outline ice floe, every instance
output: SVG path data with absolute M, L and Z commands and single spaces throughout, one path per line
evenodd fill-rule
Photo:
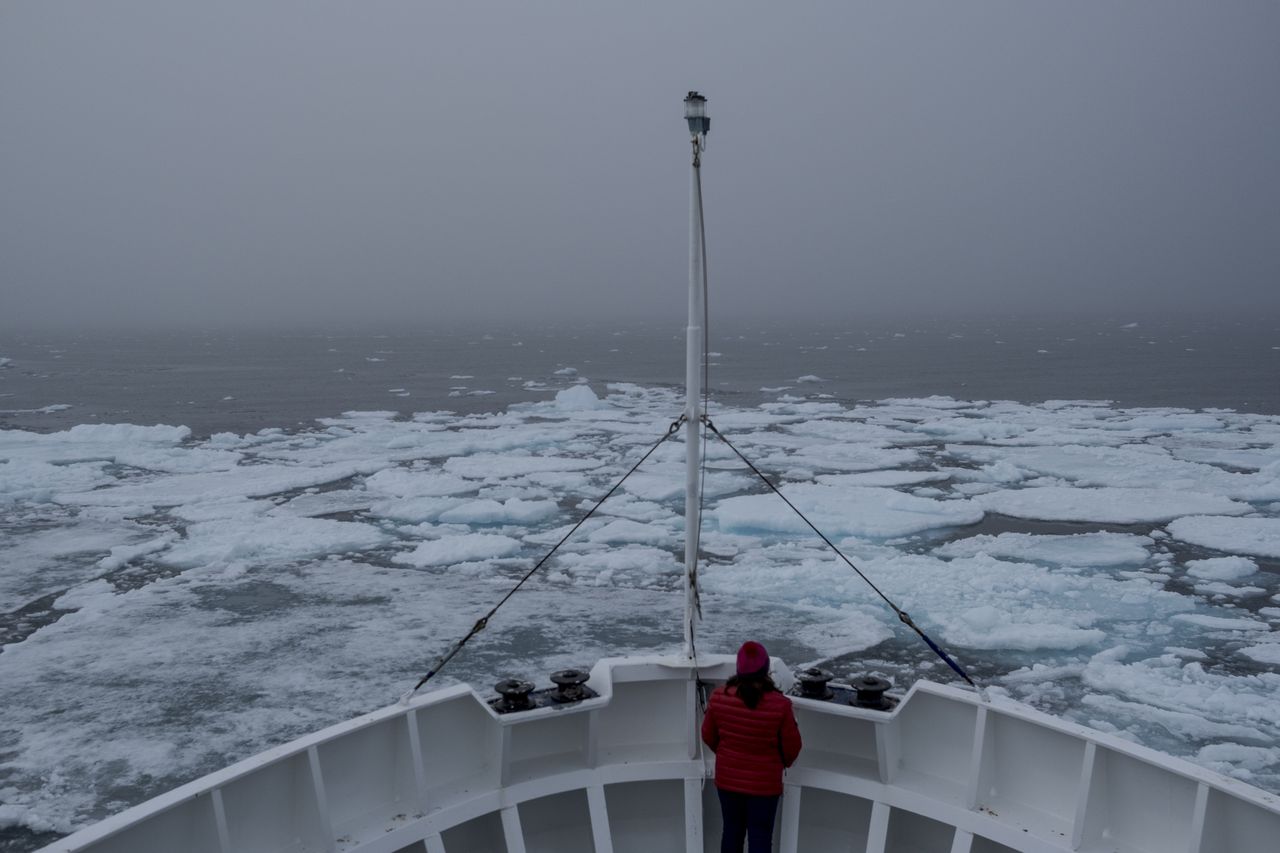
M 172 535 L 157 540 L 149 539 L 146 527 L 124 520 L 101 521 L 86 518 L 76 520 L 75 525 L 33 529 L 20 533 L 4 530 L 0 540 L 0 613 L 11 611 L 35 599 L 61 591 L 123 565 L 128 554 L 151 550 L 158 540 L 160 548 L 171 539 Z
M 1169 526 L 1169 532 L 1177 539 L 1217 550 L 1267 557 L 1280 558 L 1280 518 L 1231 518 L 1194 515 L 1174 520 Z
M 1164 748 L 1179 743 L 1224 739 L 1256 745 L 1274 744 L 1280 734 L 1280 717 L 1276 716 L 1275 692 L 1280 688 L 1280 673 L 1262 673 L 1252 676 L 1237 676 L 1209 669 L 1200 661 L 1185 661 L 1174 655 L 1145 656 L 1132 646 L 1120 645 L 1093 656 L 1081 672 L 1081 681 L 1088 690 L 1082 701 L 1095 710 L 1108 712 L 1138 730 L 1159 727 L 1169 739 L 1154 734 L 1148 741 Z
M 10 620 L 0 661 L 1 702 L 0 822 L 64 830 L 251 752 L 390 701 L 579 519 L 666 430 L 681 403 L 673 390 L 620 383 L 592 388 L 566 369 L 542 400 L 487 414 L 351 412 L 303 428 L 195 438 L 181 426 L 92 425 L 52 433 L 0 430 L 0 617 Z M 793 397 L 748 408 L 713 405 L 713 422 L 881 588 L 954 653 L 1011 696 L 1280 791 L 1280 585 L 1273 560 L 1280 557 L 1280 418 L 1229 412 L 1122 408 L 1102 400 L 1016 402 L 905 397 L 859 404 Z M 676 434 L 608 500 L 457 661 L 455 676 L 486 684 L 513 671 L 544 672 L 610 655 L 678 648 L 684 484 L 682 435 Z M 804 525 L 713 437 L 706 448 L 702 648 L 733 648 L 745 625 L 788 661 L 832 660 L 843 676 L 867 667 L 947 678 L 859 577 L 815 540 Z
M 476 487 L 475 482 L 451 475 L 396 467 L 381 470 L 364 479 L 364 486 L 368 491 L 396 497 L 436 497 L 472 492 Z
M 392 559 L 397 563 L 419 567 L 445 566 L 461 563 L 505 557 L 518 553 L 522 546 L 520 541 L 504 535 L 484 534 L 442 536 L 438 539 L 422 542 L 411 552 L 396 555 Z
M 890 470 L 851 474 L 819 475 L 815 477 L 816 481 L 824 485 L 838 487 L 847 486 L 887 487 L 904 486 L 943 481 L 948 480 L 950 475 L 943 472 Z
M 1280 665 L 1280 643 L 1265 643 L 1248 647 L 1241 648 L 1239 653 L 1253 660 L 1265 664 Z
M 590 533 L 587 537 L 590 541 L 603 544 L 624 544 L 635 543 L 653 545 L 675 542 L 672 529 L 663 525 L 641 523 L 625 519 L 620 519 L 611 522 Z
M 588 385 L 578 385 L 558 392 L 555 397 L 556 408 L 567 411 L 584 411 L 612 407 L 609 403 L 600 399 Z
M 803 483 L 786 486 L 782 493 L 828 535 L 865 537 L 882 539 L 907 535 L 938 528 L 977 523 L 983 516 L 982 510 L 966 501 L 941 501 L 904 494 L 895 490 L 864 487 L 839 487 Z M 721 530 L 740 533 L 805 534 L 810 530 L 801 519 L 786 510 L 772 494 L 731 497 L 719 503 L 711 514 Z
M 1148 444 L 1115 448 L 1091 446 L 983 448 L 947 447 L 953 456 L 984 462 L 1003 461 L 1037 473 L 1059 477 L 1081 486 L 1124 487 L 1149 487 L 1157 482 L 1164 489 L 1211 494 L 1252 501 L 1273 500 L 1280 496 L 1280 466 L 1268 466 L 1258 473 L 1250 474 L 1231 473 L 1211 465 L 1175 459 L 1162 449 Z
M 972 500 L 989 511 L 1019 518 L 1047 520 L 1128 524 L 1159 522 L 1199 513 L 1215 513 L 1223 515 L 1239 515 L 1252 511 L 1250 505 L 1221 495 L 1149 488 L 1085 488 L 1065 486 L 1044 487 L 1003 490 L 977 496 Z
M 460 504 L 440 513 L 436 520 L 445 523 L 478 524 L 507 524 L 530 525 L 551 518 L 557 514 L 559 508 L 555 501 L 547 500 L 524 500 L 513 498 L 503 502 L 490 499 L 483 499 Z
M 387 543 L 389 537 L 376 527 L 365 523 L 306 518 L 268 517 L 253 517 L 197 522 L 187 527 L 186 538 L 161 554 L 159 560 L 167 565 L 189 567 L 243 560 L 258 563 L 276 563 L 372 549 Z
M 0 505 L 15 502 L 33 502 L 44 503 L 50 501 L 54 495 L 62 491 L 75 492 L 87 491 L 95 487 L 115 482 L 115 477 L 107 472 L 103 462 L 90 462 L 75 464 L 53 464 L 43 461 L 11 458 L 0 462 Z
M 1257 565 L 1253 560 L 1242 557 L 1221 557 L 1186 561 L 1185 565 L 1188 573 L 1198 578 L 1227 581 L 1240 579 L 1253 574 L 1257 571 Z
M 1270 627 L 1266 623 L 1251 618 L 1212 616 L 1199 613 L 1185 613 L 1174 616 L 1173 618 L 1182 622 L 1189 623 L 1199 627 L 1216 631 L 1269 631 Z
M 996 557 L 1069 566 L 1092 566 L 1105 567 L 1125 565 L 1140 565 L 1147 560 L 1153 540 L 1148 537 L 1128 534 L 1098 532 L 1076 534 L 1040 535 L 1021 533 L 1005 533 L 997 535 L 980 535 L 953 541 L 934 550 L 935 555 L 949 558 L 974 556 L 985 554 Z
M 587 459 L 551 456 L 537 456 L 517 454 L 474 454 L 474 455 L 450 458 L 444 465 L 446 471 L 464 478 L 478 480 L 511 478 L 533 473 L 589 470 L 598 466 L 597 462 Z

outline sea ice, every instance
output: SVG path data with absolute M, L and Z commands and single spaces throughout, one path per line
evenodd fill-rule
M 808 445 L 788 453 L 773 453 L 759 456 L 754 460 L 757 465 L 775 469 L 802 467 L 806 469 L 817 471 L 857 472 L 901 467 L 913 464 L 920 460 L 921 454 L 916 450 L 901 448 L 883 448 L 872 445 L 850 444 L 829 444 L 825 445 Z M 749 448 L 759 442 L 751 440 L 746 442 Z
M 997 535 L 982 535 L 955 540 L 933 550 L 934 555 L 951 558 L 975 556 L 982 553 L 995 557 L 1073 566 L 1095 566 L 1142 565 L 1149 555 L 1148 548 L 1154 543 L 1150 538 L 1136 535 L 1103 532 L 1067 535 L 1042 535 L 1018 533 L 1004 533 Z
M 398 499 L 373 503 L 370 508 L 370 514 L 395 521 L 419 523 L 437 521 L 441 514 L 466 503 L 467 499 L 455 497 L 434 497 L 429 496 Z
M 1253 660 L 1262 663 L 1280 666 L 1280 643 L 1265 643 L 1257 645 L 1244 647 L 1238 652 Z
M 665 501 L 684 495 L 685 485 L 683 470 L 677 471 L 669 466 L 660 463 L 650 465 L 628 478 L 622 489 L 636 497 L 650 501 Z M 708 498 L 742 491 L 751 484 L 745 476 L 726 472 L 708 473 L 703 480 L 703 495 Z
M 1185 564 L 1188 574 L 1200 578 L 1225 581 L 1238 580 L 1256 573 L 1257 565 L 1253 560 L 1242 557 L 1222 557 L 1208 559 L 1188 560 Z
M 951 642 L 971 648 L 1029 650 L 1046 649 L 1071 649 L 1096 645 L 1107 636 L 1103 630 L 1063 621 L 1069 615 L 1040 608 L 1027 609 L 1022 607 L 1006 609 L 987 604 L 974 607 L 946 620 L 945 635 Z
M 608 385 L 607 408 L 565 408 L 554 398 L 478 414 L 354 412 L 304 428 L 195 439 L 182 427 L 97 426 L 48 434 L 0 430 L 0 595 L 16 607 L 46 595 L 69 608 L 0 653 L 0 683 L 5 684 L 4 726 L 19 733 L 0 764 L 1 819 L 66 828 L 232 760 L 388 701 L 421 675 L 420 667 L 455 640 L 663 433 L 682 403 L 674 389 Z M 714 422 L 829 534 L 876 584 L 963 661 L 981 661 L 994 685 L 1037 705 L 1280 789 L 1280 757 L 1265 751 L 1280 740 L 1275 630 L 1280 608 L 1254 608 L 1246 594 L 1263 588 L 1280 605 L 1267 558 L 1280 556 L 1279 466 L 1280 418 L 1224 412 L 1118 408 L 1105 401 L 1067 400 L 1041 404 L 926 398 L 849 405 L 796 398 L 751 408 L 716 407 Z M 680 436 L 662 446 L 456 660 L 449 676 L 487 684 L 512 671 L 545 672 L 611 655 L 679 649 L 683 454 Z M 745 623 L 774 651 L 795 662 L 857 652 L 859 663 L 948 677 L 944 667 L 915 666 L 924 653 L 873 592 L 749 475 L 723 443 L 708 443 L 701 649 L 733 649 Z M 1171 533 L 1050 535 L 1011 532 L 960 538 L 935 548 L 920 534 L 980 522 L 985 511 L 1048 521 L 1168 524 Z M 1226 553 L 1222 558 L 1188 559 L 1181 542 Z M 576 385 L 566 397 L 587 402 L 588 386 Z M 1179 563 L 1201 595 L 1187 595 Z M 931 498 L 897 489 L 936 488 Z M 75 681 L 73 695 L 47 686 Z
M 422 583 L 408 572 L 340 561 L 321 561 L 288 571 L 230 579 L 219 573 L 184 573 L 117 596 L 110 610 L 70 614 L 0 654 L 5 688 L 26 698 L 5 708 L 4 726 L 22 732 L 0 770 L 7 817 L 32 827 L 68 831 L 118 806 L 120 796 L 138 800 L 258 750 L 265 741 L 292 738 L 388 701 L 420 676 L 425 657 L 459 638 L 483 611 L 494 591 L 491 581 L 458 576 L 448 585 Z M 548 622 L 539 616 L 552 611 L 564 614 L 563 628 L 544 623 L 543 630 L 556 637 L 545 649 L 520 651 L 533 672 L 546 672 L 610 654 L 610 647 L 597 641 L 569 642 L 580 629 L 597 636 L 616 617 L 600 604 L 607 599 L 666 624 L 678 618 L 671 593 L 611 590 L 608 596 L 564 596 L 561 589 L 545 587 L 517 596 L 440 683 L 460 678 L 490 684 L 506 672 L 512 656 L 501 638 L 505 629 Z M 52 690 L 48 685 L 72 683 L 76 691 Z M 651 631 L 641 633 L 640 644 L 653 643 Z
M 665 578 L 675 581 L 682 567 L 670 551 L 643 545 L 632 544 L 604 549 L 594 549 L 578 553 L 568 552 L 556 556 L 556 567 L 576 582 L 594 586 L 613 586 L 617 584 L 651 586 Z
M 217 499 L 264 496 L 334 482 L 362 473 L 371 473 L 386 462 L 380 460 L 361 463 L 337 463 L 326 466 L 269 464 L 243 465 L 229 470 L 198 474 L 184 474 L 127 481 L 123 484 L 90 491 L 68 488 L 61 489 L 54 499 L 60 503 L 79 506 L 170 507 Z
M 467 493 L 475 490 L 476 486 L 474 482 L 452 475 L 394 467 L 378 471 L 365 479 L 364 484 L 366 489 L 374 493 L 402 498 L 407 497 L 435 497 Z
M 257 562 L 284 562 L 335 554 L 368 550 L 386 544 L 389 536 L 370 524 L 319 519 L 274 516 L 197 522 L 188 527 L 185 540 L 173 545 L 158 558 L 162 563 L 180 567 L 191 567 L 237 560 L 251 560 Z
M 590 387 L 584 384 L 575 386 L 558 392 L 555 397 L 555 403 L 558 408 L 564 411 L 586 411 L 612 407 L 610 403 L 600 399 Z
M 52 607 L 59 610 L 75 610 L 85 608 L 101 602 L 104 596 L 114 596 L 116 592 L 114 586 L 105 580 L 98 579 L 73 588 L 59 597 L 52 603 Z
M 313 517 L 368 510 L 377 498 L 365 490 L 345 489 L 324 492 L 302 494 L 270 510 L 271 514 L 282 514 L 309 517 Z
M 1251 618 L 1237 618 L 1205 615 L 1201 613 L 1184 613 L 1173 616 L 1175 620 L 1194 625 L 1208 630 L 1221 631 L 1266 631 L 1271 630 L 1267 624 Z
M 444 465 L 445 470 L 452 474 L 472 480 L 501 479 L 541 472 L 558 472 L 590 470 L 599 466 L 599 462 L 592 460 L 553 456 L 539 456 L 515 454 L 477 454 L 450 458 Z
M 617 544 L 634 543 L 652 545 L 666 544 L 673 541 L 674 535 L 672 528 L 663 525 L 637 522 L 625 519 L 617 519 L 592 532 L 587 537 L 590 541 L 605 544 Z
M 392 562 L 418 567 L 446 566 L 461 563 L 505 557 L 516 554 L 522 547 L 519 541 L 508 536 L 489 534 L 470 534 L 466 535 L 450 535 L 420 543 L 413 551 L 395 555 Z
M 114 554 L 126 552 L 140 541 L 150 543 L 147 529 L 128 521 L 96 521 L 82 517 L 68 527 L 61 526 L 15 533 L 0 528 L 0 605 L 0 613 L 8 613 L 35 599 L 61 591 L 118 567 L 112 561 Z
M 812 436 L 842 443 L 855 443 L 880 447 L 898 444 L 913 444 L 922 442 L 921 436 L 892 427 L 859 421 L 837 420 L 807 420 L 796 423 L 785 424 L 784 430 L 786 434 L 804 437 Z M 799 448 L 811 446 L 813 442 L 803 441 L 790 445 Z M 756 426 L 768 426 L 760 423 Z
M 25 828 L 37 833 L 54 832 L 68 833 L 74 829 L 70 822 L 53 822 L 46 818 L 39 810 L 31 809 L 19 802 L 15 803 L 6 802 L 0 805 L 0 829 L 11 827 Z M 23 796 L 12 789 L 6 789 L 5 796 Z
M 110 549 L 109 555 L 98 561 L 97 567 L 104 571 L 114 571 L 140 558 L 163 550 L 171 544 L 178 536 L 173 533 L 167 533 L 159 537 L 136 544 L 115 546 Z
M 199 501 L 170 508 L 168 514 L 183 521 L 199 522 L 228 519 L 250 518 L 262 515 L 272 510 L 276 506 L 272 501 L 263 499 L 258 500 L 250 499 L 240 496 L 216 497 L 206 501 Z
M 675 515 L 672 510 L 655 501 L 639 500 L 629 494 L 615 494 L 597 510 L 599 515 L 614 516 L 640 522 L 663 521 L 673 519 Z M 595 500 L 584 500 L 577 507 L 581 512 L 589 511 L 595 504 Z
M 1248 746 L 1235 743 L 1215 743 L 1204 746 L 1196 753 L 1195 761 L 1217 772 L 1247 781 L 1253 781 L 1255 772 L 1280 762 L 1280 748 L 1272 747 Z
M 1149 487 L 1157 482 L 1164 489 L 1214 494 L 1244 500 L 1273 500 L 1280 497 L 1280 471 L 1263 470 L 1255 474 L 1230 473 L 1211 465 L 1175 459 L 1162 449 L 1145 444 L 1116 447 L 1081 446 L 1014 448 L 975 448 L 949 445 L 948 451 L 956 457 L 985 462 L 1003 460 L 1024 469 L 1069 480 L 1080 486 L 1125 487 Z
M 1191 462 L 1226 466 L 1257 471 L 1280 458 L 1280 450 L 1273 446 L 1265 449 L 1255 448 L 1172 448 L 1171 452 L 1177 457 Z
M 1280 518 L 1231 518 L 1187 514 L 1192 516 L 1180 518 L 1169 525 L 1169 531 L 1176 539 L 1216 550 L 1276 558 L 1280 556 Z
M 923 398 L 887 398 L 880 401 L 881 405 L 900 412 L 905 409 L 920 412 L 935 414 L 939 411 L 966 409 L 971 409 L 982 404 L 971 401 L 957 400 L 952 397 L 944 395 L 933 395 Z
M 941 472 L 888 470 L 849 474 L 819 475 L 815 478 L 820 484 L 837 487 L 860 486 L 877 487 L 893 487 L 948 480 L 948 474 Z
M 75 464 L 54 464 L 22 458 L 12 458 L 0 462 L 0 504 L 18 502 L 48 503 L 58 492 L 73 492 L 88 491 L 97 486 L 113 483 L 116 479 L 105 471 L 105 462 L 87 462 Z
M 943 527 L 972 524 L 981 520 L 983 511 L 968 501 L 940 501 L 904 494 L 895 490 L 860 487 L 839 488 L 825 485 L 800 483 L 784 486 L 783 493 L 822 530 L 830 536 L 862 536 L 882 539 L 903 536 Z M 727 498 L 720 502 L 711 514 L 721 530 L 733 532 L 759 532 L 790 534 L 808 534 L 809 529 L 800 518 L 783 506 L 773 494 L 762 494 Z
M 503 502 L 490 499 L 477 500 L 457 505 L 441 512 L 436 519 L 442 523 L 483 524 L 487 525 L 500 524 L 531 525 L 555 516 L 559 512 L 557 502 L 550 500 L 524 500 L 513 498 Z
M 1173 655 L 1146 656 L 1131 647 L 1121 645 L 1095 655 L 1082 672 L 1082 682 L 1094 692 L 1086 696 L 1087 704 L 1145 725 L 1156 724 L 1176 740 L 1193 743 L 1206 739 L 1227 738 L 1273 744 L 1280 733 L 1275 703 L 1276 690 L 1280 690 L 1280 674 L 1263 674 L 1241 678 L 1208 669 L 1198 661 L 1186 662 Z M 1126 662 L 1131 656 L 1141 659 Z
M 1250 598 L 1267 595 L 1267 589 L 1253 586 L 1236 586 L 1216 581 L 1195 583 L 1193 587 L 1196 593 L 1201 595 L 1246 598 Z
M 1181 516 L 1199 513 L 1215 513 L 1223 515 L 1238 515 L 1250 512 L 1251 506 L 1218 495 L 1149 488 L 1110 488 L 1043 487 L 1005 490 L 977 496 L 973 500 L 988 511 L 1014 517 L 1031 519 L 1129 524 L 1167 521 Z

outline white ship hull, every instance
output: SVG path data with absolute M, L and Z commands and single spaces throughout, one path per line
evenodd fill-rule
M 435 691 L 301 738 L 171 791 L 44 848 L 97 853 L 281 853 L 306 850 L 358 853 L 624 853 L 718 850 L 719 814 L 713 783 L 714 757 L 699 742 L 700 709 L 692 671 L 683 658 L 629 658 L 600 661 L 588 685 L 600 695 L 570 705 L 499 714 L 476 692 L 462 685 Z M 942 853 L 1013 851 L 1142 851 L 1146 853 L 1263 853 L 1280 845 L 1280 798 L 1174 758 L 1004 700 L 987 704 L 970 692 L 921 680 L 888 712 L 796 697 L 795 711 L 806 745 L 796 766 L 786 773 L 776 847 L 784 853 L 935 851 Z M 704 657 L 702 679 L 721 682 L 733 673 L 732 657 Z

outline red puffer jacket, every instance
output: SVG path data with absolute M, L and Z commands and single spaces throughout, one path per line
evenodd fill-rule
M 783 769 L 793 763 L 801 750 L 802 742 L 789 699 L 780 692 L 772 691 L 763 694 L 755 709 L 749 709 L 737 695 L 736 689 L 721 686 L 711 696 L 701 729 L 702 739 L 716 754 L 715 785 L 723 790 L 760 796 L 781 795 Z

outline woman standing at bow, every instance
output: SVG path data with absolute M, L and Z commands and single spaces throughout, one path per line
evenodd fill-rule
M 702 739 L 716 755 L 715 782 L 721 805 L 723 821 L 721 853 L 742 853 L 744 839 L 749 840 L 749 853 L 770 853 L 778 799 L 782 793 L 782 772 L 795 761 L 801 749 L 802 743 L 790 700 L 777 689 L 769 675 L 769 655 L 760 643 L 749 641 L 742 645 L 737 656 L 737 674 L 712 693 L 701 729 Z

